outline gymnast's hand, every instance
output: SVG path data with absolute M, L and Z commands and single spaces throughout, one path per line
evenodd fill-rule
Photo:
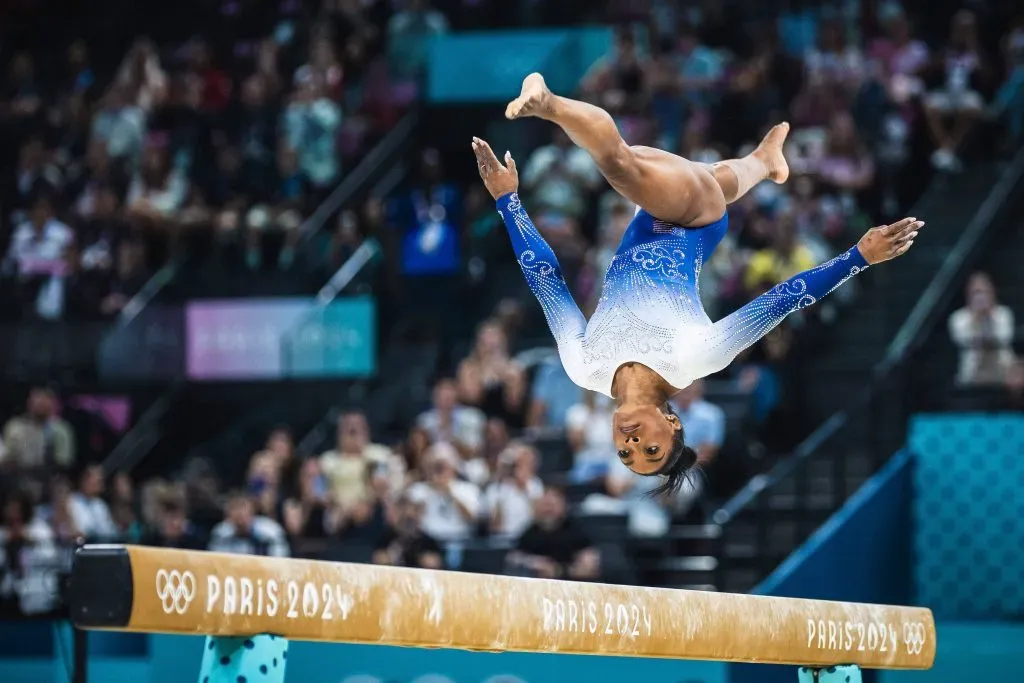
M 510 193 L 517 191 L 519 182 L 517 168 L 514 160 L 508 151 L 505 155 L 505 166 L 501 164 L 486 141 L 474 136 L 472 146 L 477 162 L 478 171 L 488 191 L 495 200 Z
M 910 216 L 888 226 L 877 227 L 870 229 L 858 243 L 858 248 L 865 260 L 872 265 L 893 259 L 906 253 L 913 244 L 919 230 L 924 226 L 924 222 Z

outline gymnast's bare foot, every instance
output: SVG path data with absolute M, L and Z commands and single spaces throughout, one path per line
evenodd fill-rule
M 763 162 L 767 169 L 767 179 L 779 184 L 785 183 L 788 179 L 790 173 L 788 165 L 783 154 L 783 145 L 790 129 L 789 122 L 783 122 L 773 127 L 767 134 L 752 154 Z
M 528 75 L 523 82 L 520 96 L 510 102 L 506 109 L 506 118 L 511 119 L 533 116 L 544 118 L 552 112 L 553 96 L 541 74 L 535 72 Z

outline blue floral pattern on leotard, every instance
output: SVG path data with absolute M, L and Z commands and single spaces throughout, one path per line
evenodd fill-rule
M 817 267 L 782 282 L 722 320 L 712 323 L 701 306 L 698 284 L 701 269 L 727 231 L 728 217 L 703 228 L 685 228 L 658 220 L 639 210 L 630 224 L 603 281 L 601 298 L 589 322 L 583 317 L 563 277 L 556 256 L 531 221 L 515 192 L 498 199 L 498 206 L 524 276 L 542 308 L 558 346 L 560 357 L 570 378 L 581 387 L 610 395 L 614 372 L 625 362 L 640 362 L 654 370 L 673 386 L 683 387 L 728 365 L 740 352 L 764 336 L 792 312 L 815 303 L 868 266 L 856 246 Z

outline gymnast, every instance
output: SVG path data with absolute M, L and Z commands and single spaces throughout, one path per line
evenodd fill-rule
M 519 200 L 517 166 L 507 151 L 502 166 L 486 141 L 474 137 L 472 144 L 480 174 L 505 223 L 522 272 L 541 305 L 568 376 L 580 387 L 606 394 L 616 401 L 613 430 L 621 462 L 637 475 L 665 477 L 653 494 L 676 492 L 696 462 L 696 453 L 685 444 L 682 425 L 667 400 L 697 379 L 723 370 L 741 351 L 755 343 L 791 313 L 812 304 L 867 267 L 906 254 L 924 223 L 912 218 L 869 230 L 856 245 L 824 264 L 790 278 L 713 324 L 702 308 L 698 292 L 698 274 L 728 230 L 727 207 L 763 180 L 785 183 L 790 172 L 781 150 L 789 128 L 785 123 L 773 127 L 751 155 L 706 166 L 657 149 L 626 145 L 610 115 L 598 107 L 552 94 L 539 73 L 525 78 L 521 94 L 506 108 L 506 118 L 539 117 L 559 125 L 575 143 L 589 153 L 610 185 L 638 208 L 606 273 L 601 298 L 588 323 L 575 303 L 552 250 L 538 232 Z

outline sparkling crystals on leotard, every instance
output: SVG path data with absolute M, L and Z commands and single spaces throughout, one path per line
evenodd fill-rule
M 856 263 L 849 263 L 851 251 L 775 287 L 718 323 L 712 324 L 701 306 L 697 280 L 703 264 L 727 231 L 727 219 L 705 228 L 686 229 L 661 222 L 638 210 L 605 276 L 600 300 L 589 323 L 583 318 L 563 277 L 556 258 L 523 209 L 516 194 L 500 205 L 522 272 L 541 305 L 558 345 L 560 357 L 572 381 L 585 388 L 609 394 L 615 370 L 627 361 L 646 364 L 674 386 L 685 387 L 695 379 L 721 370 L 743 349 L 759 339 L 791 312 L 811 304 L 866 267 L 858 252 Z
M 652 271 L 657 270 L 666 278 L 677 281 L 689 279 L 687 273 L 682 271 L 685 259 L 684 252 L 680 249 L 670 249 L 652 244 L 651 245 L 633 250 L 630 254 L 632 261 L 645 270 Z
M 555 254 L 539 233 L 522 206 L 517 193 L 513 193 L 505 200 L 504 209 L 499 211 L 507 227 L 518 262 L 529 286 L 539 302 L 558 346 L 565 368 L 571 379 L 579 384 L 583 376 L 578 368 L 582 359 L 581 346 L 586 326 L 586 321 L 576 304 L 562 274 Z

